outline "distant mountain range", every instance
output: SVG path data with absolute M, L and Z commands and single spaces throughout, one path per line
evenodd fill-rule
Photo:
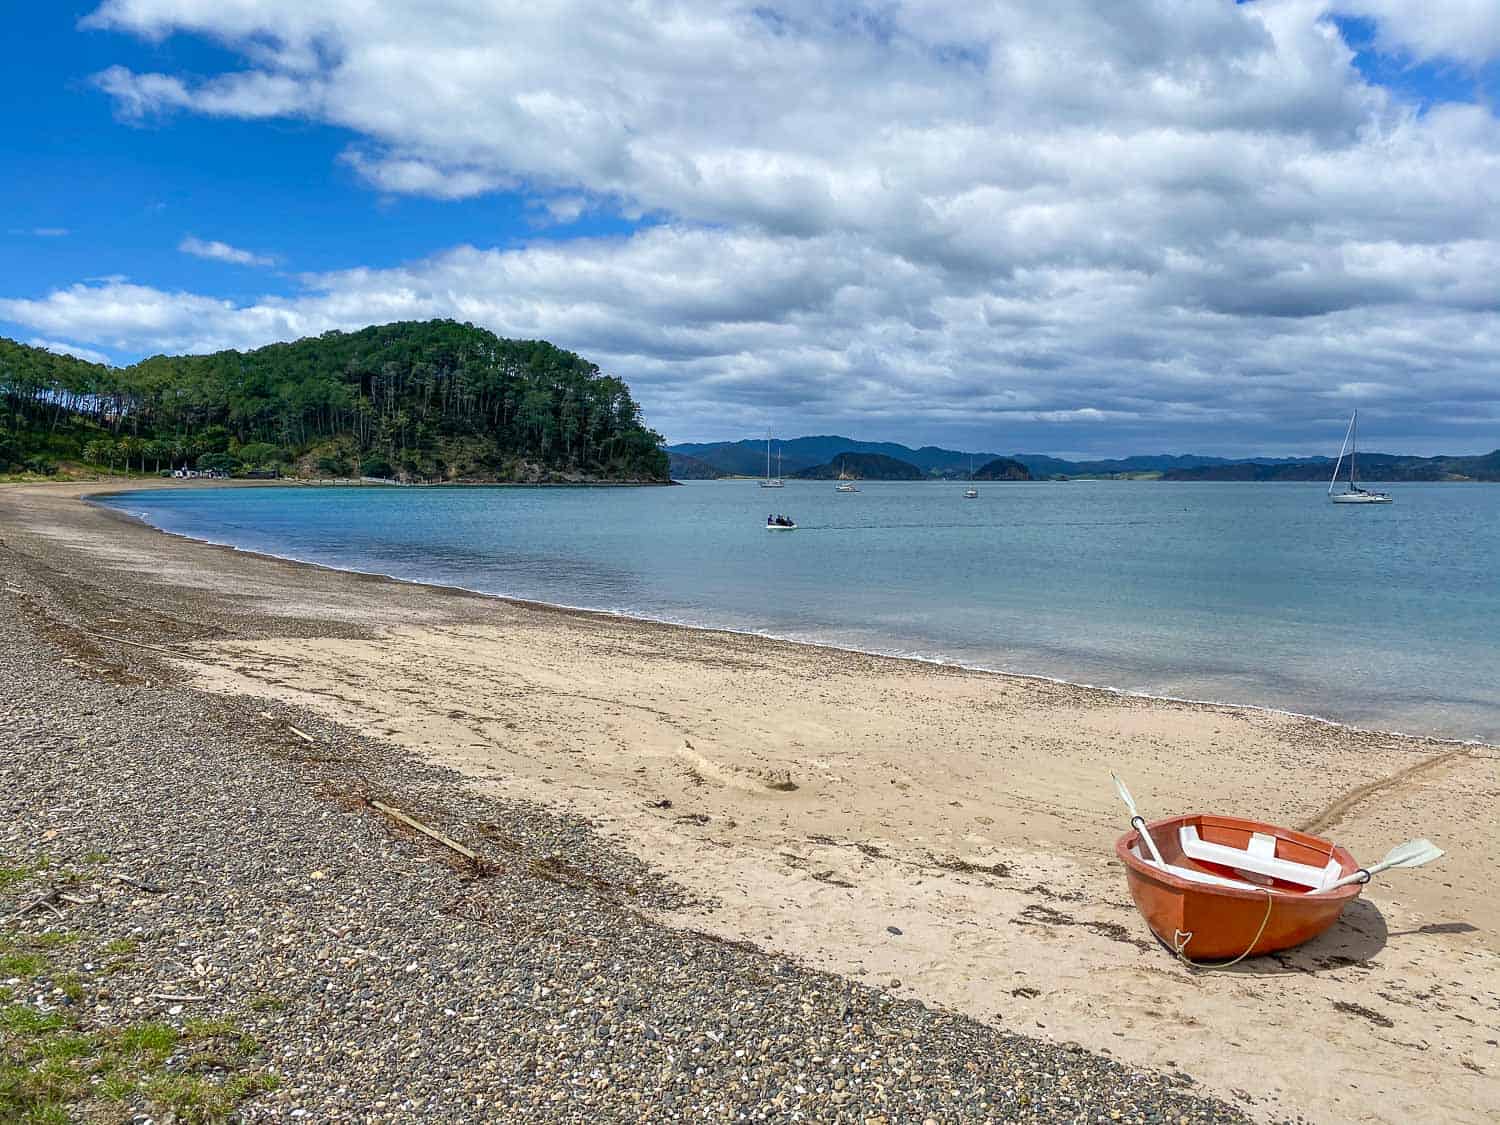
M 1500 481 L 1500 449 L 1487 455 L 1468 457 L 1423 457 L 1361 453 L 1358 458 L 1359 474 L 1362 480 L 1389 482 L 1419 481 Z M 1249 462 L 1175 469 L 1165 472 L 1161 479 L 1179 481 L 1243 480 L 1248 481 L 1297 481 L 1326 480 L 1331 472 L 1332 459 L 1324 459 L 1321 463 L 1274 464 Z
M 780 473 L 789 477 L 833 461 L 841 455 L 874 454 L 915 465 L 927 478 L 956 479 L 966 476 L 972 464 L 976 469 L 1002 457 L 1021 463 L 1034 478 L 1155 473 L 1214 466 L 1248 463 L 1269 465 L 1330 463 L 1328 458 L 1256 458 L 1239 461 L 1218 457 L 1191 455 L 1153 455 L 1094 461 L 1071 461 L 1040 454 L 1002 454 L 991 452 L 950 450 L 934 446 L 914 448 L 891 442 L 868 442 L 836 435 L 819 435 L 772 441 L 772 473 L 778 471 L 773 457 L 780 452 Z M 762 476 L 766 470 L 766 444 L 764 439 L 747 439 L 735 442 L 683 443 L 665 446 L 672 462 L 671 475 L 677 479 L 701 479 L 714 476 Z
M 922 478 L 962 479 L 974 464 L 976 474 L 992 460 L 1009 460 L 1023 464 L 1033 479 L 1084 477 L 1139 477 L 1181 481 L 1210 480 L 1300 481 L 1323 479 L 1332 471 L 1333 457 L 1282 458 L 1265 456 L 1235 459 L 1203 455 L 1145 455 L 1089 461 L 1071 461 L 1042 454 L 971 452 L 928 446 L 914 448 L 891 442 L 866 442 L 833 434 L 772 441 L 773 473 L 777 451 L 781 457 L 780 472 L 790 478 L 832 463 L 842 455 L 873 454 L 917 467 Z M 1471 457 L 1420 457 L 1372 453 L 1360 453 L 1361 475 L 1367 479 L 1391 481 L 1500 480 L 1500 452 Z M 666 446 L 671 462 L 671 475 L 677 479 L 702 479 L 720 476 L 762 476 L 766 466 L 766 439 L 747 439 L 735 442 L 683 443 Z M 909 479 L 866 476 L 862 479 Z

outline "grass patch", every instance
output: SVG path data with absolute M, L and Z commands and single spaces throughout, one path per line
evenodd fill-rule
M 38 934 L 28 935 L 25 939 L 25 943 L 32 948 L 49 950 L 72 944 L 78 940 L 78 935 L 72 932 L 62 931 L 48 931 Z
M 0 955 L 0 979 L 19 978 L 25 979 L 37 975 L 47 964 L 46 958 L 39 954 L 17 952 Z
M 270 992 L 261 992 L 252 996 L 248 1002 L 250 1009 L 256 1012 L 285 1011 L 290 1005 L 290 1001 L 284 997 Z
M 171 1055 L 178 1043 L 178 1031 L 170 1024 L 148 1021 L 127 1026 L 119 1033 L 118 1046 L 120 1051 L 134 1060 L 142 1062 L 159 1063 Z
M 0 868 L 0 893 L 8 891 L 14 886 L 26 881 L 35 873 L 30 866 L 5 866 Z
M 102 948 L 102 955 L 113 957 L 126 957 L 135 954 L 140 944 L 133 938 L 119 938 L 111 941 Z
M 277 1088 L 277 1076 L 250 1068 L 261 1046 L 229 1019 L 193 1020 L 181 1030 L 164 1021 L 143 1021 L 122 1027 L 88 1031 L 63 1012 L 42 1012 L 25 1004 L 11 1003 L 0 1009 L 0 1119 L 35 1125 L 96 1117 L 100 1101 L 202 1125 L 228 1121 L 244 1098 Z

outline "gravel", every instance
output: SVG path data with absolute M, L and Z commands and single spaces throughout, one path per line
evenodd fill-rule
M 1082 1049 L 1024 1038 L 744 946 L 660 924 L 643 915 L 682 905 L 683 892 L 594 832 L 589 822 L 534 805 L 475 796 L 458 775 L 302 710 L 193 692 L 154 652 L 89 635 L 85 629 L 150 643 L 163 637 L 238 635 L 269 628 L 252 607 L 126 576 L 54 541 L 6 525 L 0 515 L 0 866 L 21 867 L 46 854 L 52 865 L 0 890 L 0 917 L 37 896 L 70 867 L 79 877 L 61 918 L 40 908 L 4 925 L 11 933 L 76 932 L 74 1000 L 37 981 L 13 986 L 17 997 L 41 1009 L 69 1004 L 89 1027 L 137 1019 L 229 1019 L 263 1044 L 260 1064 L 280 1078 L 276 1090 L 254 1092 L 239 1107 L 245 1120 L 848 1121 L 866 1123 L 986 1120 L 1203 1122 L 1246 1120 L 1235 1108 L 1195 1094 L 1187 1076 L 1134 1070 Z M 397 807 L 483 856 L 480 868 L 374 810 L 371 798 Z M 90 951 L 124 939 L 136 952 L 106 969 Z

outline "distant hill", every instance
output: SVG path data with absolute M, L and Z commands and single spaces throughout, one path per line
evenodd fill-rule
M 970 458 L 977 462 L 994 459 L 998 453 L 963 452 L 928 446 L 916 449 L 889 442 L 865 442 L 846 437 L 821 435 L 772 442 L 773 465 L 778 450 L 782 458 L 782 472 L 790 477 L 800 471 L 829 463 L 840 454 L 877 454 L 915 465 L 923 474 L 937 476 L 965 471 Z M 761 438 L 719 443 L 682 443 L 666 446 L 668 453 L 693 457 L 732 475 L 759 476 L 765 473 L 766 441 Z
M 1399 482 L 1442 481 L 1500 481 L 1500 449 L 1482 456 L 1466 457 L 1437 456 L 1429 458 L 1373 453 L 1359 455 L 1359 472 L 1362 480 Z M 1278 464 L 1242 463 L 1174 469 L 1165 473 L 1162 479 L 1173 481 L 1326 481 L 1334 468 L 1332 458 L 1316 462 L 1284 463 Z
M 1326 465 L 1331 468 L 1332 459 L 1323 457 L 1305 458 L 1279 458 L 1263 457 L 1232 459 L 1200 455 L 1138 455 L 1125 458 L 1084 461 L 1071 461 L 1038 454 L 1016 454 L 1012 457 L 1026 466 L 1037 477 L 1104 476 L 1151 473 L 1167 473 L 1178 470 L 1189 470 L 1205 467 L 1229 466 L 1249 464 L 1266 465 L 1301 464 Z
M 684 454 L 669 452 L 669 476 L 675 480 L 690 480 L 719 479 L 726 475 L 722 470 L 700 459 Z
M 837 479 L 842 471 L 855 479 L 877 481 L 923 480 L 927 476 L 917 465 L 881 454 L 854 452 L 844 452 L 834 457 L 829 463 L 800 470 L 792 475 L 798 479 L 823 480 Z
M 974 481 L 1028 481 L 1034 478 L 1024 464 L 1017 460 L 1009 458 L 996 458 L 987 463 L 973 474 Z

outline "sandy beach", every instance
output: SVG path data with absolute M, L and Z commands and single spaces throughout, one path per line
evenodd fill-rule
M 692 906 L 652 914 L 657 921 L 738 941 L 1015 1032 L 1104 1052 L 1129 1065 L 1179 1072 L 1259 1120 L 1488 1122 L 1500 1115 L 1500 909 L 1487 881 L 1500 864 L 1500 750 L 1367 732 L 1273 712 L 1135 698 L 1074 686 L 536 606 L 293 564 L 167 536 L 79 500 L 97 484 L 0 488 L 0 535 L 44 542 L 111 577 L 96 606 L 100 630 L 167 648 L 179 672 L 201 691 L 293 704 L 387 740 L 465 775 L 474 792 L 538 802 L 585 818 L 618 847 L 688 890 Z M 1449 852 L 1435 867 L 1377 878 L 1331 933 L 1290 953 L 1205 973 L 1180 965 L 1155 942 L 1131 904 L 1112 845 L 1125 823 L 1108 782 L 1112 770 L 1128 780 L 1147 817 L 1198 810 L 1249 816 L 1330 836 L 1370 862 L 1396 842 L 1425 834 Z M 179 596 L 220 606 L 214 630 L 162 609 Z

